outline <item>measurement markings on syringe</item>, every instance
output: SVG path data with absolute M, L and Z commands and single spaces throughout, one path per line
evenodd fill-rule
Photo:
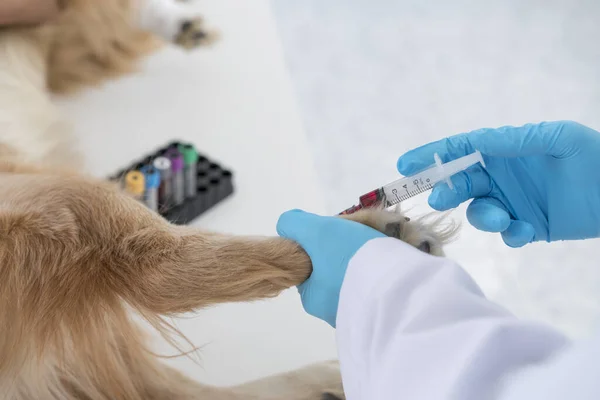
M 404 194 L 399 194 L 397 189 L 392 189 L 391 192 L 394 198 L 388 199 L 386 198 L 388 206 L 392 206 L 408 199 L 431 189 L 433 185 L 429 183 L 419 185 L 417 180 L 415 180 L 410 190 L 407 183 L 401 186 L 407 192 Z
M 438 153 L 434 154 L 434 163 L 428 168 L 410 177 L 405 177 L 371 191 L 359 197 L 359 204 L 351 207 L 341 212 L 340 214 L 351 214 L 365 208 L 375 207 L 380 204 L 384 204 L 388 206 L 392 206 L 431 189 L 439 182 L 445 181 L 449 188 L 453 190 L 453 185 L 451 179 L 452 176 L 477 164 L 481 164 L 481 167 L 485 168 L 485 164 L 482 156 L 478 150 L 473 153 L 450 161 L 446 163 L 442 163 Z

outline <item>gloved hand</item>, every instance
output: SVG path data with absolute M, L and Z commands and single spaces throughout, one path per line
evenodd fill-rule
M 324 217 L 304 212 L 300 210 L 292 210 L 281 215 L 277 224 L 277 231 L 280 236 L 295 241 L 308 253 L 313 265 L 313 271 L 310 277 L 298 287 L 303 306 L 307 313 L 325 321 L 335 328 L 340 291 L 350 259 L 368 241 L 375 238 L 386 237 L 383 233 L 361 224 L 348 220 L 336 217 Z
M 437 210 L 448 210 L 469 199 L 474 198 L 468 207 L 467 218 L 473 226 L 483 231 L 500 232 L 505 243 L 512 247 L 519 247 L 534 241 L 549 241 L 594 238 L 600 234 L 600 133 L 575 122 L 563 121 L 493 129 L 482 129 L 434 142 L 408 152 L 398 159 L 398 171 L 405 176 L 411 175 L 433 163 L 433 154 L 437 152 L 444 163 L 478 150 L 482 153 L 487 169 L 477 165 L 453 177 L 454 192 L 444 182 L 435 186 L 429 198 L 429 205 Z

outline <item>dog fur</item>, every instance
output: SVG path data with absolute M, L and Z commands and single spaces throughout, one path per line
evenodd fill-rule
M 172 225 L 110 183 L 78 173 L 82 161 L 69 132 L 69 124 L 55 109 L 47 93 L 67 93 L 134 69 L 135 61 L 154 46 L 157 35 L 188 48 L 208 42 L 211 34 L 204 31 L 202 20 L 160 0 L 61 0 L 62 13 L 55 22 L 37 28 L 6 29 L 0 32 L 0 188 L 0 325 L 0 398 L 12 400 L 48 399 L 65 400 L 163 400 L 208 400 L 269 399 L 316 400 L 323 398 L 344 398 L 338 365 L 334 360 L 227 389 L 200 385 L 162 363 L 148 346 L 145 333 L 134 320 L 140 316 L 167 339 L 177 334 L 167 318 L 214 304 L 276 297 L 281 291 L 303 282 L 311 273 L 310 259 L 297 244 L 280 238 L 231 236 Z M 436 217 L 410 221 L 398 212 L 367 210 L 343 218 L 354 219 L 433 254 L 442 255 L 442 246 L 452 233 Z M 160 7 L 170 10 L 173 20 L 161 21 Z M 151 2 L 156 9 L 140 14 Z
M 191 9 L 175 0 L 62 0 L 61 7 L 62 11 L 56 20 L 40 28 L 36 33 L 44 45 L 48 63 L 47 76 L 48 88 L 55 93 L 71 93 L 81 88 L 101 83 L 105 80 L 135 71 L 136 64 L 142 57 L 159 48 L 164 41 L 172 42 L 187 49 L 212 44 L 218 36 L 216 31 L 207 29 L 202 18 Z

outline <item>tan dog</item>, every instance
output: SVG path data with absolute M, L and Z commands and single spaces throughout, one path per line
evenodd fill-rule
M 50 103 L 47 88 L 62 91 L 97 82 L 127 70 L 153 39 L 139 28 L 152 26 L 164 37 L 185 45 L 202 43 L 207 37 L 198 19 L 173 13 L 160 25 L 161 13 L 142 12 L 144 7 L 179 7 L 168 0 L 65 0 L 63 13 L 55 23 L 33 30 L 15 30 L 0 32 L 0 318 L 0 399 L 168 400 L 288 399 L 309 400 L 344 398 L 337 363 L 324 363 L 232 388 L 217 388 L 200 385 L 160 362 L 147 345 L 142 331 L 131 318 L 139 315 L 165 336 L 176 333 L 164 319 L 216 303 L 253 300 L 277 296 L 281 291 L 304 281 L 311 273 L 310 259 L 297 245 L 284 239 L 238 237 L 205 232 L 170 224 L 109 183 L 72 173 L 67 167 L 78 164 L 79 156 L 68 135 L 68 126 Z M 409 221 L 400 214 L 373 210 L 349 216 L 433 254 L 441 254 L 441 246 L 451 231 L 438 230 L 438 222 Z

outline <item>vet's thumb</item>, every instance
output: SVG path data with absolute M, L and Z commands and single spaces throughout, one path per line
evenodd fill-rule
M 278 234 L 282 237 L 292 240 L 296 242 L 306 249 L 314 238 L 322 221 L 323 217 L 297 209 L 284 212 L 279 218 L 276 229 Z

